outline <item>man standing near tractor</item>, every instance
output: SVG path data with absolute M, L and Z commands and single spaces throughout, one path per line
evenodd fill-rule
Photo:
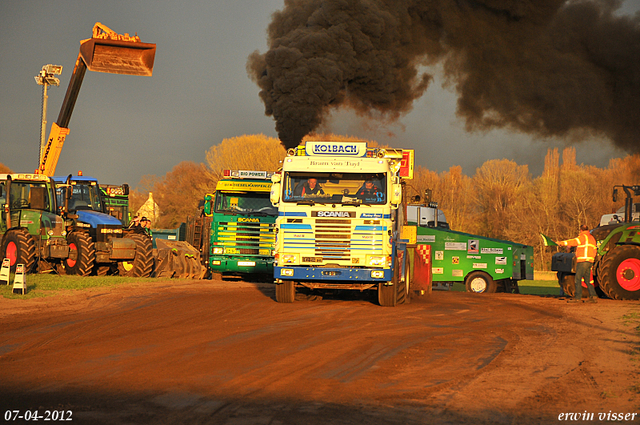
M 591 271 L 595 258 L 597 250 L 596 241 L 590 232 L 588 226 L 584 224 L 580 226 L 580 234 L 575 238 L 557 242 L 558 246 L 576 246 L 577 248 L 575 253 L 576 257 L 575 292 L 575 297 L 567 302 L 573 303 L 580 302 L 582 297 L 582 284 L 583 278 L 589 293 L 589 298 L 587 302 L 597 303 L 595 288 L 591 283 Z

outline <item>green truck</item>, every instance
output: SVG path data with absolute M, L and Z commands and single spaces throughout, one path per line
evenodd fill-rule
M 464 283 L 467 291 L 476 293 L 519 292 L 518 280 L 532 280 L 534 267 L 533 247 L 514 242 L 490 238 L 451 230 L 442 211 L 437 209 L 437 204 L 431 202 L 431 205 L 408 205 L 407 210 L 407 222 L 417 225 L 417 245 L 431 245 L 432 279 L 434 287 L 450 288 L 454 282 Z
M 241 171 L 224 170 L 224 178 L 217 183 L 215 194 L 207 194 L 204 199 L 201 217 L 187 219 L 187 241 L 199 250 L 202 258 L 214 276 L 242 275 L 246 274 L 272 276 L 273 270 L 273 252 L 275 240 L 274 226 L 278 211 L 270 202 L 271 174 L 263 171 Z

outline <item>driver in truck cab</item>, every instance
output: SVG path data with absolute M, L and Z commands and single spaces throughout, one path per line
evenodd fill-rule
M 377 196 L 377 195 L 380 190 L 374 183 L 372 180 L 366 180 L 362 187 L 360 188 L 356 194 L 356 195 L 363 196 Z
M 317 182 L 317 178 L 310 178 L 303 184 L 298 184 L 294 191 L 294 196 L 299 196 L 303 197 L 308 195 L 325 194 L 323 190 Z

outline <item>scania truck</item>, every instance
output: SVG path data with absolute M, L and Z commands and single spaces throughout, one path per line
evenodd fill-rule
M 271 177 L 272 173 L 264 171 L 238 170 L 224 170 L 222 179 L 217 182 L 215 194 L 205 195 L 201 217 L 189 219 L 187 223 L 187 241 L 199 250 L 202 258 L 213 275 L 219 277 L 237 275 L 263 276 L 271 280 L 273 273 L 273 249 L 275 237 L 274 232 L 277 209 L 270 203 Z
M 404 239 L 403 180 L 413 178 L 413 150 L 368 148 L 366 142 L 307 141 L 304 145 L 289 150 L 281 170 L 272 177 L 271 201 L 278 206 L 278 218 L 276 222 L 276 234 L 274 276 L 276 287 L 276 301 L 284 303 L 294 302 L 296 287 L 304 287 L 315 290 L 377 290 L 379 304 L 386 306 L 392 306 L 408 301 L 410 293 L 409 256 L 405 254 L 408 239 Z

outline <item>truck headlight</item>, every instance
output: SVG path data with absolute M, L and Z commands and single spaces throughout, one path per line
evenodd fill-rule
M 281 264 L 299 264 L 300 260 L 299 259 L 299 254 L 281 254 L 280 256 L 280 260 Z
M 281 269 L 281 276 L 292 277 L 293 275 L 294 270 L 292 269 Z
M 223 254 L 224 249 L 221 247 L 214 247 L 213 250 L 213 254 Z
M 379 279 L 384 277 L 384 271 L 382 270 L 375 270 L 371 271 L 371 277 L 374 278 Z
M 366 255 L 365 260 L 365 265 L 371 267 L 371 266 L 376 267 L 385 267 L 387 264 L 387 256 L 378 256 Z

